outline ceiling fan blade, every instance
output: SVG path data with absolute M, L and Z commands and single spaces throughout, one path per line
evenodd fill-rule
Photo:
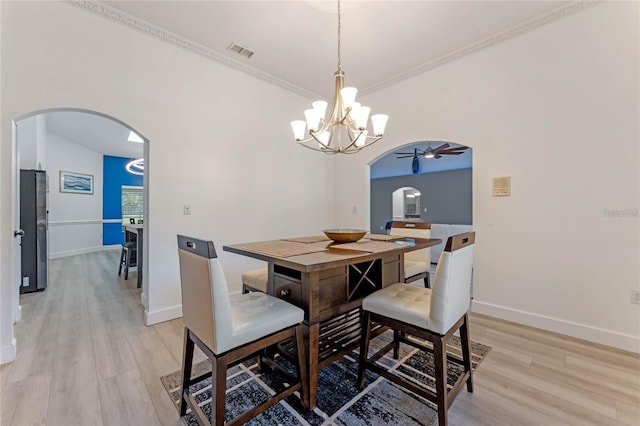
M 413 154 L 409 154 L 411 155 L 407 155 L 395 157 L 398 159 L 407 158 L 411 158 L 415 156 Z
M 441 152 L 437 154 L 441 155 L 459 155 L 465 153 L 463 152 Z
M 400 155 L 413 155 L 416 153 L 411 152 L 413 153 L 403 152 L 397 152 L 393 154 Z
M 447 148 L 450 146 L 448 143 L 446 143 L 434 149 L 433 150 L 434 153 Z
M 440 154 L 436 153 L 434 156 L 435 159 L 438 159 L 442 157 Z

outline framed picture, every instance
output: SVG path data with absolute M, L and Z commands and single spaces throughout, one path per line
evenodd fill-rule
M 88 194 L 92 195 L 94 191 L 93 186 L 94 177 L 91 175 L 65 171 L 60 171 L 60 192 L 67 193 Z

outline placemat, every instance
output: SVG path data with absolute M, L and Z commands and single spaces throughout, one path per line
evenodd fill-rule
M 278 257 L 288 257 L 310 253 L 326 251 L 326 247 L 321 247 L 289 241 L 269 241 L 263 242 L 236 245 L 236 247 L 262 254 Z
M 408 244 L 383 241 L 359 241 L 359 242 L 340 244 L 332 246 L 332 248 L 352 250 L 368 252 L 372 253 L 391 250 L 399 248 L 399 244 L 407 245 Z
M 394 235 L 376 234 L 372 234 L 368 233 L 363 237 L 370 240 L 389 241 L 397 240 L 406 238 L 403 236 Z
M 286 241 L 302 243 L 310 243 L 326 241 L 330 241 L 330 239 L 325 235 L 317 235 L 315 236 L 297 237 L 287 238 L 283 238 L 280 240 L 285 241 Z

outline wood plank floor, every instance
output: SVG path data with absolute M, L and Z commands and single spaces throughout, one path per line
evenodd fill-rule
M 21 295 L 22 319 L 16 326 L 18 352 L 16 361 L 0 366 L 0 425 L 178 425 L 182 423 L 160 381 L 160 377 L 180 368 L 182 352 L 182 323 L 179 319 L 148 327 L 144 325 L 142 308 L 134 274 L 126 281 L 116 274 L 119 252 L 106 251 L 50 261 L 49 287 L 45 292 Z M 567 337 L 474 314 L 471 323 L 471 339 L 490 345 L 492 349 L 475 374 L 475 393 L 462 391 L 449 411 L 451 425 L 640 425 L 640 356 Z

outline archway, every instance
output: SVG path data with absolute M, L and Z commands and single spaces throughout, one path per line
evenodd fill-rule
M 444 239 L 460 230 L 472 227 L 472 148 L 462 149 L 466 146 L 454 142 L 432 141 L 421 141 L 408 143 L 395 147 L 379 156 L 369 164 L 369 220 L 371 232 L 378 233 L 385 233 L 385 225 L 390 220 L 412 220 L 432 223 L 432 237 Z M 463 152 L 460 154 L 442 155 L 438 158 L 416 158 L 412 155 L 405 155 L 396 153 L 424 153 L 430 147 L 437 148 L 447 144 L 446 149 L 454 148 L 453 152 Z M 432 251 L 432 259 L 437 259 L 438 249 Z M 415 161 L 420 164 L 416 173 Z
M 20 171 L 27 162 L 27 168 L 42 171 L 47 168 L 46 163 L 47 142 L 56 141 L 55 155 L 62 157 L 66 156 L 73 157 L 75 145 L 71 143 L 71 137 L 66 142 L 66 149 L 63 153 L 59 149 L 63 143 L 57 134 L 47 133 L 47 119 L 56 116 L 74 117 L 78 120 L 69 128 L 79 132 L 88 132 L 92 130 L 83 128 L 98 123 L 107 123 L 127 134 L 134 134 L 140 137 L 136 148 L 129 151 L 142 158 L 148 166 L 149 150 L 149 141 L 132 126 L 112 116 L 96 111 L 78 108 L 52 108 L 30 112 L 12 119 L 12 203 L 11 226 L 17 232 L 20 228 Z M 82 200 L 75 208 L 80 212 L 85 206 L 91 197 L 95 204 L 102 204 L 101 190 L 94 196 L 95 186 L 103 182 L 103 176 L 98 173 L 87 172 L 83 165 L 65 171 L 78 172 L 72 177 L 86 180 L 89 184 L 86 190 L 78 190 L 75 197 L 74 201 Z M 80 225 L 94 229 L 89 235 L 98 232 L 101 239 L 105 221 L 100 207 L 98 217 L 95 212 L 99 209 L 93 208 L 93 217 L 75 221 L 59 220 L 57 230 L 64 228 L 70 229 L 71 225 Z M 11 250 L 12 263 L 11 274 L 16 283 L 21 283 L 21 261 L 19 238 L 14 238 Z M 10 301 L 2 301 L 2 309 L 10 310 L 13 321 L 19 321 L 22 315 L 19 302 L 19 286 L 12 286 L 12 296 Z M 51 191 L 47 196 L 55 193 L 57 197 L 63 192 L 73 192 L 62 189 L 62 168 L 57 166 L 55 176 L 51 175 L 47 176 L 47 189 Z M 148 181 L 148 167 L 146 167 L 142 177 L 143 199 L 143 221 L 148 224 Z M 34 133 L 34 146 L 25 147 L 26 138 L 25 131 L 28 127 Z M 141 301 L 146 310 L 148 297 L 148 286 L 144 279 L 142 289 Z M 89 247 L 84 247 L 85 250 L 100 249 L 105 244 L 101 241 Z M 93 139 L 97 139 L 104 127 L 95 130 Z M 103 155 L 114 155 L 117 151 L 110 150 Z M 148 246 L 146 235 L 142 246 Z M 87 147 L 81 147 L 79 151 L 92 149 Z M 48 222 L 44 222 L 49 232 Z M 28 152 L 29 160 L 24 159 Z M 83 120 L 88 116 L 92 120 Z M 140 275 L 146 276 L 145 270 Z M 143 261 L 143 265 L 149 264 Z M 102 167 L 102 156 L 100 162 Z

